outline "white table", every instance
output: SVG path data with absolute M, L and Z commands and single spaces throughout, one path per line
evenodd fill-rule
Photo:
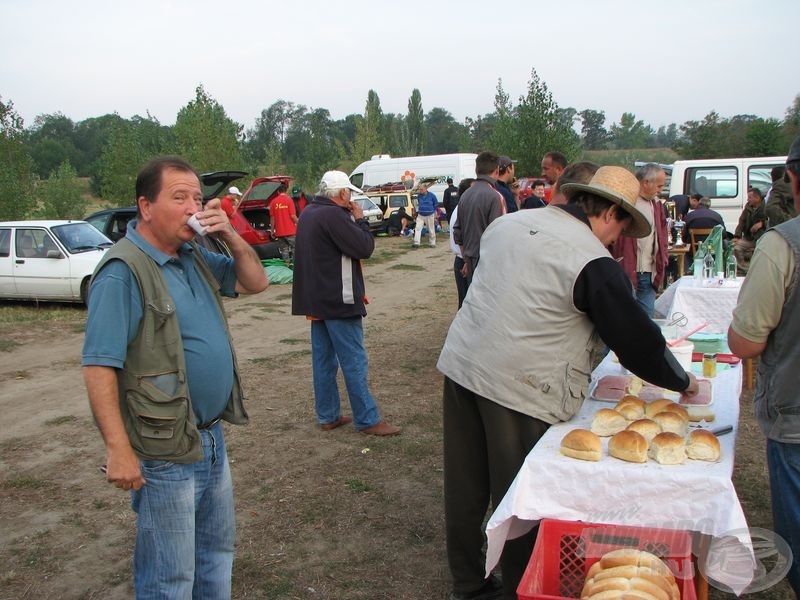
M 578 415 L 570 421 L 552 426 L 532 450 L 507 493 L 487 524 L 487 574 L 498 563 L 505 541 L 524 534 L 543 518 L 695 531 L 716 537 L 738 530 L 734 536 L 752 559 L 752 547 L 744 514 L 731 481 L 741 388 L 741 365 L 719 371 L 713 382 L 713 406 L 717 421 L 705 427 L 710 429 L 732 424 L 734 432 L 720 437 L 722 459 L 716 463 L 688 460 L 682 465 L 661 465 L 651 460 L 644 464 L 630 463 L 608 456 L 606 438 L 603 443 L 603 458 L 598 462 L 581 461 L 562 456 L 559 443 L 566 433 L 575 428 L 589 428 L 594 414 L 599 408 L 610 408 L 613 404 L 587 399 Z M 740 568 L 737 575 L 715 574 L 715 579 L 728 585 L 738 593 L 750 582 L 752 575 L 742 577 Z M 626 371 L 608 355 L 592 375 L 596 379 L 607 374 L 619 374 Z
M 709 324 L 702 331 L 706 333 L 726 333 L 732 319 L 732 312 L 736 305 L 740 288 L 744 278 L 724 281 L 722 286 L 709 286 L 702 280 L 691 277 L 682 277 L 666 289 L 655 302 L 655 317 L 670 319 L 674 313 L 683 313 L 689 322 L 677 333 L 688 332 L 706 322 Z

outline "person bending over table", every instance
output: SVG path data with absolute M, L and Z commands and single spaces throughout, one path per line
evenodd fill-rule
M 630 281 L 606 248 L 623 233 L 636 239 L 650 234 L 651 226 L 635 206 L 640 182 L 623 167 L 602 166 L 586 184 L 572 183 L 562 186 L 569 203 L 516 213 L 494 220 L 481 239 L 481 256 L 470 291 L 450 327 L 437 367 L 445 375 L 443 397 L 444 479 L 447 557 L 453 582 L 452 600 L 512 598 L 532 552 L 535 531 L 506 543 L 501 560 L 502 584 L 493 576 L 484 580 L 483 523 L 490 500 L 497 507 L 530 451 L 552 423 L 569 420 L 578 412 L 587 394 L 591 373 L 601 360 L 604 343 L 617 354 L 622 365 L 646 381 L 673 390 L 695 395 L 698 388 L 695 377 L 682 369 L 667 347 L 662 334 L 631 294 Z

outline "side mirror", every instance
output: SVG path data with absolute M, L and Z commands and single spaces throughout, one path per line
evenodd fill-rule
M 60 259 L 64 258 L 64 255 L 58 250 L 54 250 L 52 249 L 47 251 L 46 256 L 47 258 Z

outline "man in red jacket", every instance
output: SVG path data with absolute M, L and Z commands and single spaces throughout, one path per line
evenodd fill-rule
M 270 230 L 272 237 L 276 239 L 282 258 L 288 267 L 292 267 L 298 218 L 296 214 L 294 201 L 286 194 L 287 186 L 282 183 L 277 190 L 277 195 L 271 200 L 268 208 L 270 215 Z
M 636 208 L 645 215 L 652 228 L 650 235 L 640 239 L 622 236 L 611 246 L 611 255 L 620 260 L 622 268 L 631 281 L 633 292 L 638 302 L 649 316 L 653 317 L 656 292 L 663 284 L 668 260 L 668 249 L 665 212 L 658 198 L 665 184 L 667 174 L 658 164 L 648 163 L 635 172 L 640 184 L 639 196 L 636 201 Z

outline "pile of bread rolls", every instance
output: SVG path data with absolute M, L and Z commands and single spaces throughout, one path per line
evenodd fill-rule
M 591 425 L 591 431 L 584 429 L 574 429 L 563 438 L 561 444 L 561 453 L 569 457 L 583 460 L 598 461 L 602 459 L 602 448 L 601 437 L 609 437 L 608 452 L 613 457 L 630 462 L 645 463 L 651 458 L 660 464 L 671 465 L 684 463 L 687 458 L 698 460 L 715 461 L 720 458 L 720 445 L 716 436 L 705 430 L 695 430 L 688 434 L 689 414 L 684 407 L 667 399 L 659 399 L 648 403 L 637 397 L 628 395 L 622 398 L 613 409 L 603 408 L 596 412 Z
M 612 551 L 606 554 L 588 570 L 581 596 L 582 599 L 595 600 L 626 598 L 650 600 L 680 600 L 680 592 L 674 576 L 667 565 L 655 555 L 644 551 L 626 548 Z

